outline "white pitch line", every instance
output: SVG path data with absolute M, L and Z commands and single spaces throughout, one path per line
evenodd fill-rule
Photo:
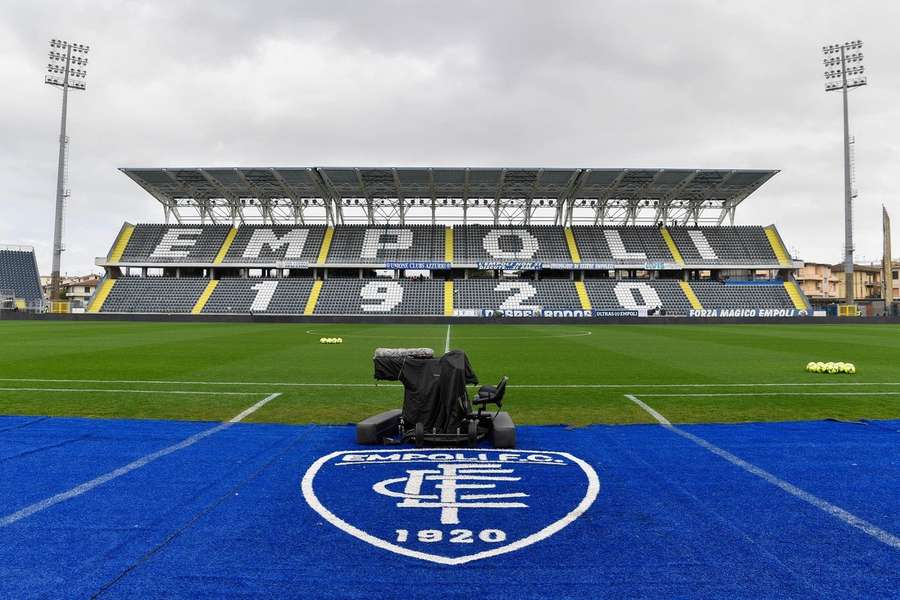
M 227 421 L 193 435 L 177 443 L 152 453 L 148 454 L 112 471 L 80 484 L 68 490 L 34 503 L 6 516 L 0 517 L 0 529 L 51 507 L 57 504 L 84 494 L 108 482 L 141 468 L 158 459 L 193 445 L 202 440 L 228 428 L 242 420 L 281 394 L 273 393 Z
M 449 352 L 450 348 L 450 344 L 451 326 L 449 323 L 447 326 L 445 345 L 444 353 L 445 353 Z
M 274 399 L 281 395 L 280 393 L 273 393 L 243 411 L 228 421 L 231 424 L 240 422 L 245 418 L 258 410 Z
M 660 413 L 633 395 L 630 394 L 625 396 L 639 406 L 665 427 L 672 427 L 671 422 Z
M 692 433 L 685 431 L 673 425 L 661 414 L 635 396 L 630 394 L 624 396 L 642 408 L 657 420 L 661 426 L 701 447 L 753 475 L 781 489 L 791 495 L 813 506 L 851 526 L 860 530 L 880 542 L 896 549 L 900 549 L 900 538 L 855 515 L 792 484 L 783 480 L 763 469 L 754 465 Z
M 553 339 L 592 336 L 592 331 L 577 330 L 569 333 L 550 335 L 540 335 L 533 333 L 529 335 L 499 336 L 465 336 L 465 340 L 512 340 L 527 339 L 531 340 L 538 339 Z M 386 339 L 409 340 L 408 336 L 361 335 L 349 333 L 347 339 Z M 305 334 L 316 335 L 320 335 L 321 331 L 314 329 L 306 330 Z
M 348 383 L 339 383 L 331 382 L 325 383 L 303 382 L 245 382 L 223 381 L 182 381 L 160 380 L 111 380 L 89 379 L 49 379 L 27 378 L 0 378 L 0 381 L 12 382 L 49 383 L 89 383 L 122 384 L 163 385 L 233 386 L 259 386 L 274 387 L 278 386 L 291 387 L 381 387 L 385 385 L 401 385 L 403 384 Z
M 686 398 L 701 397 L 745 397 L 768 396 L 895 396 L 900 395 L 900 391 L 893 391 L 857 392 L 854 391 L 850 392 L 763 392 L 729 393 L 658 393 L 640 394 L 644 397 L 682 397 Z
M 701 383 L 655 384 L 638 383 L 606 384 L 579 383 L 573 384 L 510 384 L 509 387 L 551 389 L 559 388 L 610 389 L 658 388 L 665 389 L 688 388 L 777 387 L 815 387 L 900 386 L 900 382 L 796 382 L 794 383 Z M 304 382 L 190 381 L 152 380 L 127 380 L 26 378 L 0 378 L 0 382 L 65 383 L 137 384 L 148 385 L 182 385 L 215 386 L 317 387 L 380 387 L 396 384 L 374 383 Z
M 661 388 L 665 389 L 684 388 L 730 388 L 753 387 L 824 387 L 865 386 L 900 386 L 900 382 L 823 382 L 819 383 L 807 382 L 799 382 L 795 383 L 696 383 L 674 384 L 644 384 L 640 383 L 632 384 L 517 384 L 513 387 L 526 388 L 597 388 L 604 389 L 639 388 Z
M 121 393 L 144 394 L 172 394 L 195 395 L 238 395 L 242 396 L 253 395 L 258 395 L 258 392 L 217 392 L 195 391 L 171 390 L 159 390 L 109 389 L 66 388 L 42 388 L 20 387 L 0 387 L 0 391 L 47 392 L 80 392 Z

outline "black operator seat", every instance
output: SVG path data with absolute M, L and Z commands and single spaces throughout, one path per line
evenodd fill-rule
M 503 376 L 500 381 L 496 386 L 490 385 L 485 385 L 480 387 L 476 397 L 472 404 L 479 405 L 483 408 L 490 403 L 496 404 L 498 408 L 502 406 L 502 400 L 505 394 L 505 391 L 508 380 L 508 376 Z

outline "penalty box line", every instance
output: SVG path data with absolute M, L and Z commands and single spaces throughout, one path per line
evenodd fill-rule
M 664 428 L 686 439 L 747 472 L 779 488 L 791 495 L 815 507 L 847 524 L 861 531 L 880 542 L 896 549 L 900 549 L 900 538 L 855 515 L 788 482 L 757 466 L 752 464 L 698 436 L 673 425 L 667 418 L 633 394 L 628 394 L 624 396 L 648 413 Z
M 154 452 L 141 457 L 123 466 L 78 485 L 68 490 L 49 497 L 29 505 L 13 513 L 0 517 L 0 528 L 5 527 L 49 508 L 60 503 L 84 494 L 102 485 L 143 467 L 161 458 L 191 446 L 204 439 L 212 436 L 231 427 L 281 395 L 280 393 L 272 393 L 227 421 L 188 437 L 181 441 Z

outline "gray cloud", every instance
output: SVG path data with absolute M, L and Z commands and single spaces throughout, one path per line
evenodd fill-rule
M 840 96 L 823 92 L 821 44 L 863 38 L 871 85 L 852 94 L 852 128 L 857 140 L 857 249 L 860 258 L 875 259 L 880 255 L 880 207 L 883 202 L 900 219 L 892 178 L 898 155 L 898 81 L 894 68 L 900 49 L 893 24 L 900 22 L 900 6 L 892 2 L 834 5 L 810 1 L 779 2 L 521 1 L 446 2 L 378 1 L 56 2 L 8 1 L 0 27 L 0 70 L 8 91 L 0 96 L 0 174 L 6 185 L 0 222 L 0 242 L 35 245 L 42 268 L 49 270 L 59 104 L 59 92 L 42 84 L 48 38 L 66 37 L 92 44 L 87 92 L 72 94 L 70 198 L 64 271 L 89 271 L 96 255 L 105 254 L 122 221 L 157 221 L 163 215 L 154 200 L 116 170 L 119 166 L 318 165 L 457 165 L 774 168 L 783 170 L 738 210 L 739 223 L 775 223 L 803 258 L 838 262 L 842 251 L 842 179 Z

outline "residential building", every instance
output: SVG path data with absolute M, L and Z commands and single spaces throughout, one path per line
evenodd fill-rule
M 839 277 L 835 275 L 832 264 L 807 262 L 800 268 L 795 277 L 803 292 L 813 302 L 838 302 L 841 297 L 838 291 Z
M 879 299 L 883 296 L 882 283 L 882 271 L 880 266 L 870 265 L 854 265 L 854 292 L 857 300 Z M 832 273 L 838 277 L 837 294 L 838 298 L 845 298 L 844 264 L 837 264 L 832 267 Z
M 61 278 L 60 285 L 62 299 L 69 302 L 69 310 L 72 312 L 84 312 L 88 305 L 96 289 L 100 282 L 100 277 L 94 273 L 82 276 L 66 276 Z M 49 294 L 50 277 L 46 276 L 41 276 L 41 284 L 44 288 L 45 294 Z
M 100 282 L 100 278 L 94 275 L 83 278 L 74 278 L 63 283 L 62 288 L 63 297 L 70 302 L 70 308 L 72 312 L 83 312 L 87 307 L 96 289 Z

